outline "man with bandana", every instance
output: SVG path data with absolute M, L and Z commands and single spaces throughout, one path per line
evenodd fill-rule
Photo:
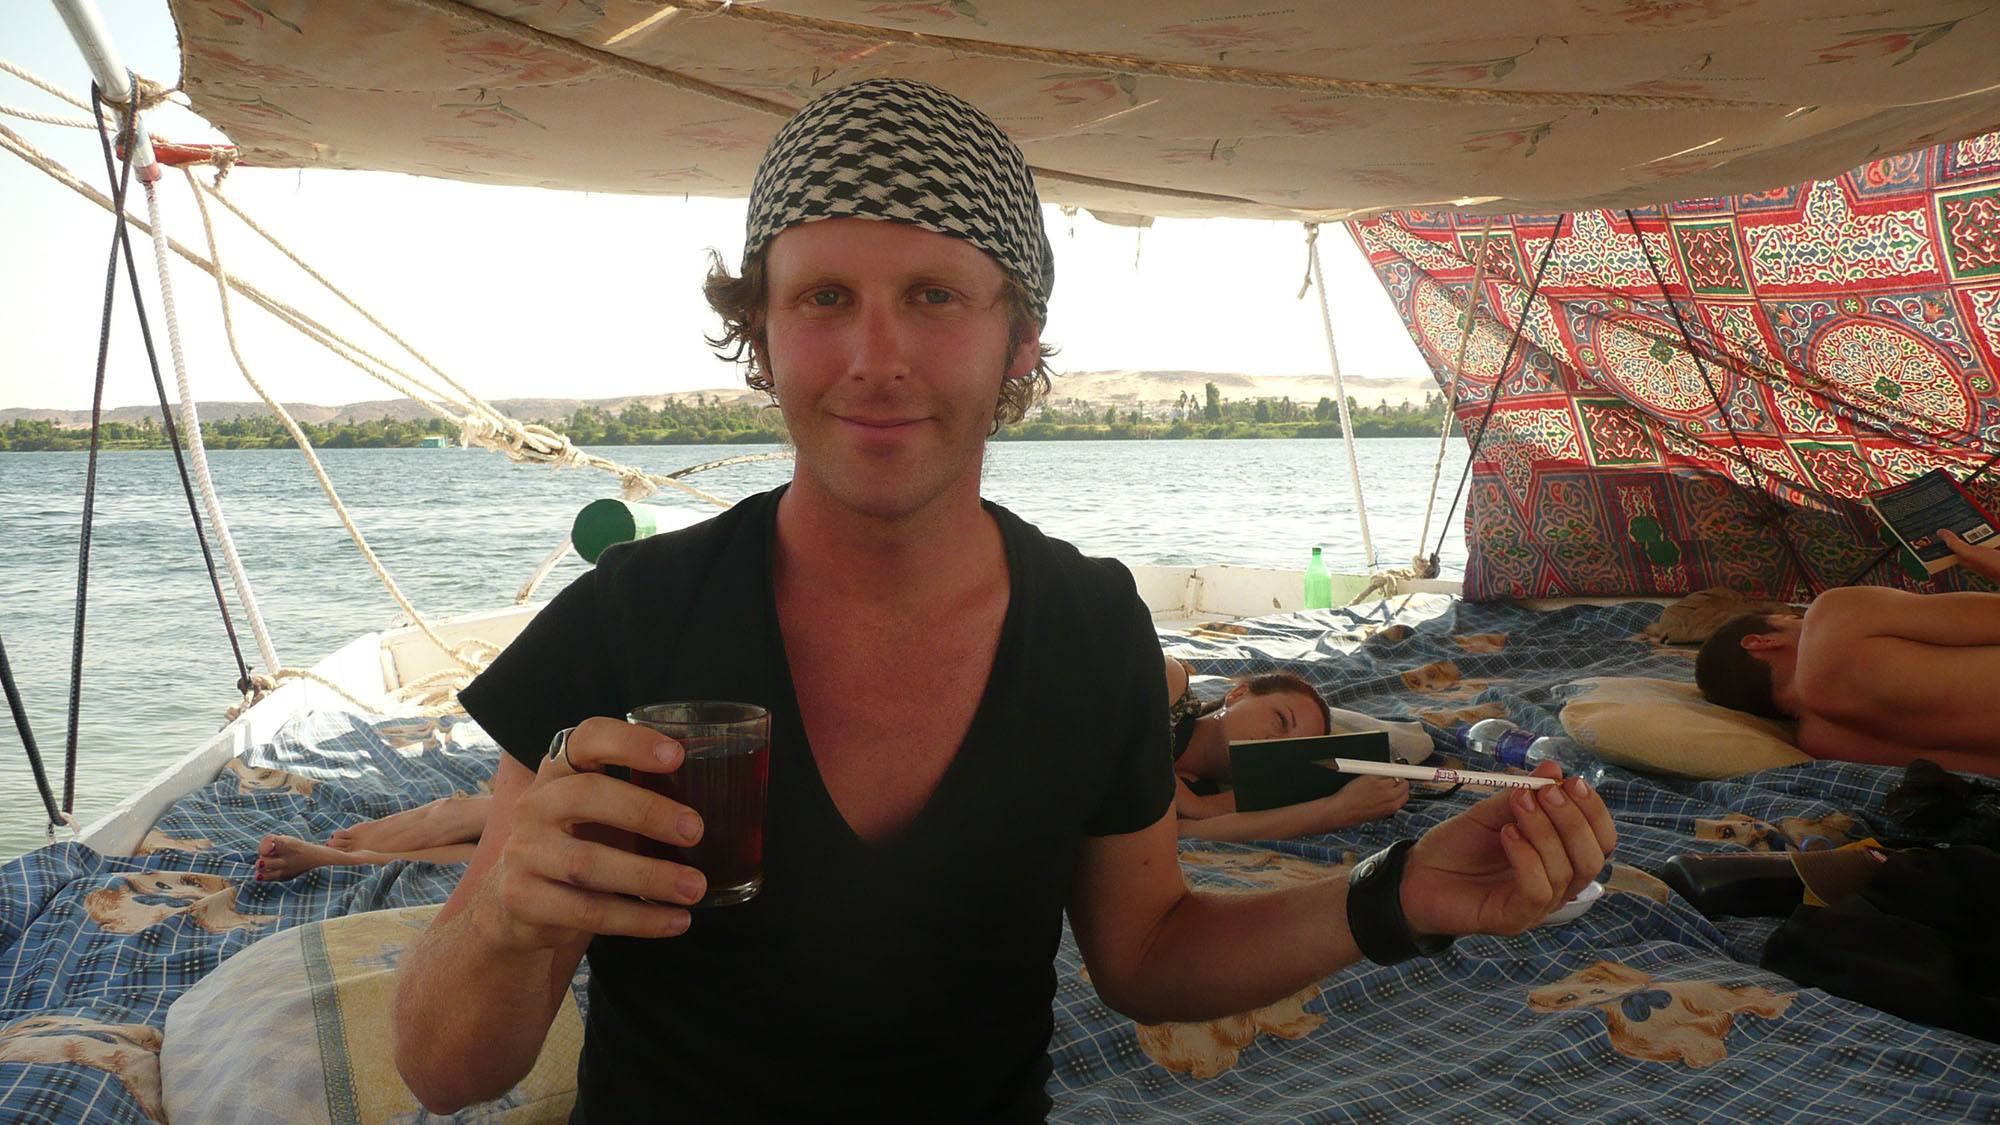
M 777 134 L 753 182 L 741 274 L 716 273 L 707 285 L 753 382 L 777 398 L 797 451 L 792 481 L 693 528 L 616 548 L 548 605 L 461 699 L 503 749 L 491 818 L 461 885 L 400 967 L 396 1012 L 397 1065 L 425 1106 L 442 1112 L 502 1094 L 530 1069 L 581 959 L 591 960 L 588 1013 L 574 1120 L 1036 1120 L 1047 1114 L 1053 966 L 1066 910 L 1095 989 L 1109 1006 L 1144 1022 L 1208 1020 L 1265 1005 L 1364 957 L 1385 963 L 1441 951 L 1457 933 L 1515 933 L 1537 923 L 1596 876 L 1616 838 L 1603 802 L 1580 779 L 1494 798 L 1325 882 L 1254 895 L 1195 894 L 1177 865 L 1166 702 L 1151 619 L 1122 565 L 1084 556 L 978 496 L 984 439 L 1047 385 L 1040 335 L 1054 271 L 1033 182 L 1021 153 L 989 119 L 951 94 L 914 82 L 872 79 L 809 104 Z M 703 873 L 620 846 L 619 833 L 686 846 L 703 831 L 693 812 L 603 770 L 675 770 L 682 748 L 618 717 L 648 702 L 706 698 L 758 703 L 773 715 L 762 892 L 744 904 L 688 911 L 706 889 Z

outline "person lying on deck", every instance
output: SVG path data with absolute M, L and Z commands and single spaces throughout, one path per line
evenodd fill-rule
M 1880 587 L 1843 587 L 1819 595 L 1803 614 L 1751 614 L 1728 621 L 1703 645 L 1697 657 L 1696 682 L 1708 701 L 1766 717 L 1796 719 L 1798 748 L 1814 758 L 1902 766 L 1921 756 L 1951 770 L 2000 775 L 2000 691 L 2000 595 L 1976 592 L 1918 594 Z M 2000 550 L 1970 546 L 1945 532 L 1947 541 L 1973 571 L 2000 580 Z
M 323 845 L 286 835 L 268 833 L 260 843 L 256 871 L 258 881 L 282 881 L 325 866 L 375 866 L 403 860 L 449 864 L 469 862 L 484 831 L 492 804 L 491 795 L 478 794 L 440 798 L 418 807 L 360 823 L 333 833 Z
M 1332 724 L 1330 708 L 1310 682 L 1292 673 L 1274 672 L 1239 679 L 1217 705 L 1206 704 L 1193 696 L 1188 665 L 1169 655 L 1165 660 L 1176 778 L 1175 806 L 1179 836 L 1226 841 L 1274 840 L 1323 833 L 1392 815 L 1410 799 L 1409 782 L 1398 778 L 1356 777 L 1330 796 L 1277 809 L 1238 813 L 1233 793 L 1224 788 L 1231 776 L 1229 747 L 1232 742 L 1328 734 Z

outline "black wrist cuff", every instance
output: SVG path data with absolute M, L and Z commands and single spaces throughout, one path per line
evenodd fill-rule
M 1409 926 L 1400 903 L 1400 886 L 1407 857 L 1415 842 L 1406 838 L 1356 864 L 1350 875 L 1346 909 L 1349 929 L 1362 955 L 1375 964 L 1391 965 L 1419 956 L 1433 956 L 1449 948 L 1455 939 L 1447 935 L 1419 940 Z

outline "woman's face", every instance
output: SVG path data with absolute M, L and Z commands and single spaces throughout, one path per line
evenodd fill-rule
M 1321 735 L 1327 733 L 1318 706 L 1312 699 L 1294 691 L 1254 695 L 1239 685 L 1226 698 L 1226 708 L 1219 713 L 1229 742 Z

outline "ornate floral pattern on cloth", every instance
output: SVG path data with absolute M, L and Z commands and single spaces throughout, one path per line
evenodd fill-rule
M 1859 499 L 1940 466 L 1965 481 L 2000 450 L 2000 132 L 1871 162 L 1834 179 L 1742 196 L 1697 199 L 1646 210 L 1577 212 L 1556 234 L 1557 216 L 1482 218 L 1442 212 L 1401 212 L 1351 226 L 1442 386 L 1457 362 L 1482 237 L 1488 262 L 1454 410 L 1469 432 L 1477 432 L 1498 384 L 1500 398 L 1474 461 L 1467 513 L 1468 598 L 1624 594 L 1679 595 L 1716 585 L 1788 600 L 1851 581 L 1918 586 L 1894 554 L 1884 559 L 1881 527 Z M 1510 367 L 1500 372 L 1532 275 L 1552 236 L 1557 243 Z M 1991 473 L 1970 486 L 1989 506 L 2000 501 L 2000 484 Z M 1969 580 L 1952 570 L 1934 584 L 1955 589 Z

